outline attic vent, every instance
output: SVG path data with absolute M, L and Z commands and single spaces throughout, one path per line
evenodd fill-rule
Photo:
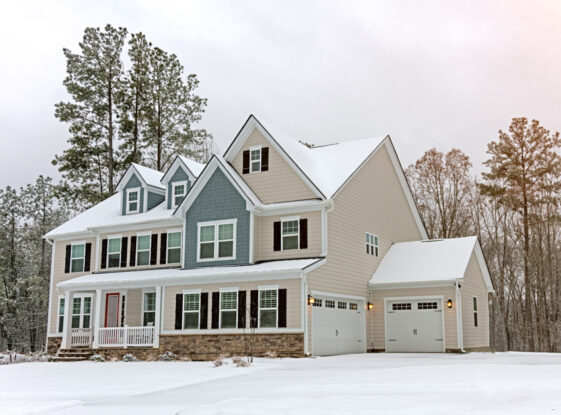
M 442 241 L 445 239 L 441 238 L 439 239 L 424 240 L 420 241 L 424 243 L 431 242 L 435 242 Z

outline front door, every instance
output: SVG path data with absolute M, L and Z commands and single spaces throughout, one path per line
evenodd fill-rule
M 119 293 L 110 293 L 106 295 L 106 310 L 105 327 L 119 327 Z

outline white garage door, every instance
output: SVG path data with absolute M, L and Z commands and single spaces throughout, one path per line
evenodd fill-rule
M 317 356 L 356 353 L 360 353 L 364 352 L 364 302 L 352 299 L 348 299 L 335 297 L 318 297 L 312 307 L 312 354 Z
M 444 352 L 442 300 L 439 298 L 410 299 L 404 298 L 402 299 L 385 300 L 386 310 L 386 351 L 391 352 Z

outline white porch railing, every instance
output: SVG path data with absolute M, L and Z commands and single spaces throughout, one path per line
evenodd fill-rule
M 97 331 L 99 338 L 98 347 L 117 347 L 140 346 L 150 347 L 153 346 L 155 337 L 155 327 L 151 326 L 130 327 L 126 326 L 125 327 L 99 328 Z
M 71 347 L 80 346 L 91 346 L 92 340 L 93 328 L 71 328 Z

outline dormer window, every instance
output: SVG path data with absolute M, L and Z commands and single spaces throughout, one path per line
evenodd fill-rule
M 126 192 L 126 213 L 129 214 L 139 213 L 140 207 L 139 209 L 140 195 L 140 188 L 137 188 L 133 189 L 128 189 Z
M 262 162 L 261 146 L 257 146 L 259 147 L 254 147 L 250 148 L 250 160 L 251 158 L 250 167 L 250 172 L 252 173 L 261 171 L 261 160 Z
M 174 208 L 178 206 L 181 202 L 185 196 L 187 191 L 187 181 L 183 181 L 181 182 L 173 183 L 172 188 L 173 206 Z

